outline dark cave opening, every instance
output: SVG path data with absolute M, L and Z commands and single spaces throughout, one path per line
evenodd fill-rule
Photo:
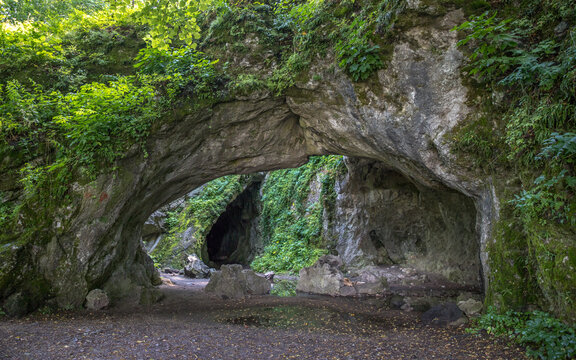
M 206 245 L 208 256 L 208 265 L 218 268 L 224 264 L 240 264 L 245 266 L 249 265 L 258 251 L 261 247 L 261 241 L 258 232 L 258 216 L 260 212 L 260 198 L 259 193 L 262 182 L 262 178 L 257 178 L 241 193 L 230 203 L 214 224 L 206 237 Z

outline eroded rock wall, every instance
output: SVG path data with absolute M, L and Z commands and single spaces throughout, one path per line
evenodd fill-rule
M 355 83 L 334 66 L 332 59 L 319 59 L 310 69 L 309 78 L 314 80 L 299 82 L 280 98 L 267 93 L 230 101 L 199 110 L 184 105 L 153 130 L 146 145 L 148 158 L 136 149 L 119 162 L 117 172 L 103 175 L 93 184 L 76 186 L 73 196 L 78 199 L 67 212 L 65 224 L 54 239 L 43 239 L 3 257 L 7 260 L 0 276 L 0 283 L 5 284 L 2 295 L 5 299 L 20 293 L 25 279 L 11 274 L 34 273 L 43 282 L 40 298 L 55 298 L 60 306 L 80 306 L 89 290 L 99 287 L 108 290 L 114 301 L 129 293 L 132 288 L 147 288 L 157 280 L 151 261 L 141 248 L 141 227 L 153 211 L 208 181 L 232 173 L 243 174 L 302 165 L 310 155 L 336 154 L 373 159 L 411 180 L 405 185 L 400 178 L 395 186 L 406 190 L 400 199 L 408 204 L 417 193 L 432 197 L 436 190 L 446 193 L 458 192 L 475 204 L 479 252 L 483 255 L 497 211 L 497 203 L 488 179 L 480 178 L 456 163 L 444 136 L 465 119 L 471 110 L 466 104 L 467 91 L 460 77 L 463 56 L 456 48 L 457 34 L 449 29 L 465 20 L 461 10 L 431 16 L 425 15 L 411 19 L 411 25 L 400 31 L 387 67 L 365 82 Z M 394 256 L 394 239 L 384 227 L 376 227 L 374 232 L 376 241 L 363 237 L 365 244 L 388 244 L 387 257 Z M 416 252 L 425 244 L 428 252 L 434 246 L 412 237 L 410 230 L 402 234 Z M 415 230 L 427 222 L 438 221 L 437 227 L 448 226 L 449 221 L 439 216 L 410 223 Z M 489 271 L 484 254 L 481 264 L 486 275 Z M 378 196 L 393 196 L 383 186 Z M 462 228 L 468 231 L 470 225 L 467 219 Z M 362 195 L 368 204 L 371 195 Z M 447 208 L 455 207 L 450 199 Z
M 389 265 L 394 264 L 407 265 L 419 270 L 439 274 L 457 283 L 480 286 L 482 281 L 480 257 L 479 240 L 476 230 L 476 210 L 472 200 L 449 188 L 428 188 L 416 183 L 380 162 L 364 159 L 346 158 L 348 173 L 337 182 L 336 189 L 338 195 L 336 200 L 334 220 L 329 231 L 335 238 L 337 252 L 349 268 L 358 268 L 370 265 Z

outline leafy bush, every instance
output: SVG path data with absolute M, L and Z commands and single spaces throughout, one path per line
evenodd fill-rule
M 487 312 L 481 317 L 477 321 L 474 327 L 468 330 L 469 332 L 476 333 L 480 330 L 486 330 L 490 335 L 501 336 L 505 336 L 527 347 L 527 354 L 533 358 L 561 360 L 566 359 L 573 359 L 576 355 L 576 327 L 572 325 L 568 325 L 547 313 L 539 311 L 535 311 L 528 313 L 509 311 L 503 314 L 498 314 L 494 308 L 489 308 Z
M 476 16 L 454 29 L 468 32 L 466 37 L 459 42 L 460 46 L 468 44 L 471 49 L 469 71 L 480 82 L 491 87 L 489 91 L 499 90 L 506 95 L 502 119 L 492 119 L 492 123 L 503 123 L 501 136 L 493 136 L 489 132 L 457 137 L 457 149 L 470 150 L 501 148 L 496 153 L 507 153 L 507 157 L 500 156 L 497 160 L 520 166 L 524 173 L 533 172 L 533 177 L 525 176 L 524 189 L 510 201 L 515 205 L 518 214 L 526 223 L 535 222 L 542 224 L 551 223 L 576 225 L 576 205 L 573 199 L 576 192 L 576 175 L 574 171 L 574 129 L 576 112 L 574 86 L 576 75 L 576 45 L 573 32 L 568 32 L 563 39 L 549 33 L 549 29 L 561 19 L 576 19 L 576 12 L 567 9 L 563 3 L 554 1 L 542 6 L 528 0 L 525 12 L 514 12 L 507 18 L 498 18 L 495 11 Z M 489 156 L 489 152 L 475 151 L 475 157 Z M 492 114 L 499 113 L 492 107 Z
M 308 163 L 300 168 L 275 171 L 269 174 L 262 188 L 262 212 L 260 224 L 262 236 L 265 240 L 266 245 L 262 254 L 255 258 L 251 265 L 256 271 L 297 272 L 304 267 L 310 266 L 321 256 L 328 253 L 328 243 L 322 233 L 322 226 L 325 209 L 330 209 L 331 203 L 335 202 L 334 187 L 334 182 L 343 165 L 341 156 L 327 156 L 323 157 L 312 157 Z M 313 201 L 309 199 L 311 188 L 311 182 L 315 179 L 319 180 L 321 191 L 318 200 Z
M 296 290 L 297 280 L 279 280 L 274 283 L 271 290 L 271 295 L 282 297 L 287 297 L 296 296 Z

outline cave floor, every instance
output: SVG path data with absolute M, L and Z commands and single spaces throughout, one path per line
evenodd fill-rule
M 221 300 L 203 292 L 206 281 L 173 277 L 171 283 L 160 287 L 166 298 L 155 305 L 113 308 L 97 312 L 73 311 L 50 314 L 36 313 L 22 319 L 0 319 L 0 359 L 240 359 L 524 359 L 523 349 L 484 335 L 467 334 L 464 328 L 424 326 L 420 321 L 420 313 L 385 309 L 374 299 L 365 300 L 323 297 L 294 297 L 256 296 L 243 300 Z

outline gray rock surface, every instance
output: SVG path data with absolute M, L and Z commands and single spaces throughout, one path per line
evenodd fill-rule
M 370 272 L 363 272 L 361 276 L 352 278 L 345 277 L 340 269 L 343 263 L 341 258 L 333 255 L 324 255 L 311 267 L 303 268 L 300 272 L 296 290 L 299 292 L 325 295 L 336 296 L 343 296 L 376 295 L 382 294 L 386 287 L 387 283 L 386 277 L 377 275 Z
M 459 301 L 457 304 L 460 309 L 469 317 L 479 316 L 481 314 L 483 307 L 483 303 L 477 300 L 470 298 L 470 299 L 463 301 Z
M 196 254 L 192 254 L 187 256 L 187 261 L 184 268 L 184 272 L 185 276 L 192 278 L 206 278 L 210 277 L 211 270 L 201 259 L 200 260 Z
M 343 287 L 342 281 L 345 278 L 339 268 L 342 263 L 341 259 L 332 255 L 325 255 L 318 260 L 315 264 L 310 267 L 304 268 L 300 270 L 298 283 L 297 284 L 296 290 L 300 292 L 335 296 L 340 295 L 340 288 Z
M 250 295 L 260 295 L 269 294 L 271 287 L 270 281 L 263 277 L 256 274 L 251 270 L 243 269 L 241 265 L 237 264 L 231 265 L 222 265 L 221 270 L 213 273 L 205 289 L 206 292 L 212 293 L 225 299 L 240 299 Z
M 384 163 L 372 160 L 353 158 L 345 158 L 348 174 L 336 184 L 337 195 L 334 218 L 326 230 L 336 241 L 335 247 L 348 268 L 359 268 L 371 265 L 387 265 L 396 264 L 413 267 L 418 270 L 440 274 L 453 281 L 461 283 L 481 286 L 479 247 L 476 230 L 476 212 L 473 201 L 458 193 L 446 188 L 433 189 L 420 186 L 408 178 L 399 174 Z
M 447 303 L 432 307 L 427 311 L 422 314 L 421 318 L 423 323 L 428 325 L 439 326 L 446 326 L 452 324 L 460 319 L 464 316 L 464 313 L 460 310 L 456 304 L 452 303 Z
M 109 305 L 109 299 L 107 293 L 100 289 L 94 289 L 87 294 L 86 299 L 85 305 L 88 310 L 101 310 Z

